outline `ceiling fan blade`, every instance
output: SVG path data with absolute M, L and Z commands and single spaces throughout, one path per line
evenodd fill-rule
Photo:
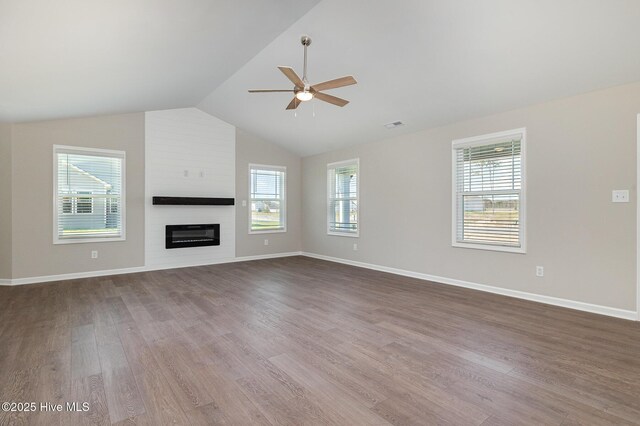
M 313 85 L 311 88 L 316 91 L 320 91 L 332 89 L 345 86 L 356 84 L 357 82 L 353 76 L 346 76 L 336 79 L 327 81 Z
M 286 108 L 286 110 L 289 110 L 296 109 L 301 103 L 302 102 L 295 97 L 291 101 Z
M 292 82 L 293 82 L 296 87 L 301 88 L 301 89 L 305 87 L 304 83 L 291 67 L 279 66 L 278 69 L 280 69 L 283 74 Z
M 248 90 L 249 93 L 261 93 L 280 92 L 293 92 L 293 90 L 289 89 L 281 89 L 283 90 L 277 89 L 251 89 L 253 90 Z
M 347 100 L 330 95 L 323 93 L 318 92 L 313 96 L 316 98 L 329 103 L 342 107 L 349 103 Z

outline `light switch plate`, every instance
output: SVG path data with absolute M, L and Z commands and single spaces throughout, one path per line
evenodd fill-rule
M 627 190 L 613 190 L 612 193 L 612 202 L 617 203 L 625 203 L 629 202 L 629 191 Z

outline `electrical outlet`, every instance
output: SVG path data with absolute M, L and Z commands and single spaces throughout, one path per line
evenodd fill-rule
M 358 250 L 358 246 L 357 243 L 354 243 L 353 246 L 353 251 L 357 251 Z
M 93 259 L 97 259 L 98 257 L 98 252 L 97 250 L 93 250 L 92 252 L 91 250 L 91 258 Z
M 543 277 L 544 275 L 544 267 L 542 266 L 536 266 L 536 276 L 539 277 Z
M 612 202 L 617 203 L 625 203 L 629 202 L 629 191 L 627 190 L 613 190 L 612 193 Z
M 245 207 L 247 206 L 247 200 L 242 200 L 242 206 Z
M 267 239 L 264 240 L 264 245 L 267 246 L 269 245 L 269 240 Z

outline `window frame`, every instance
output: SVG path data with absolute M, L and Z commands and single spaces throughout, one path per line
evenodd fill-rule
M 262 164 L 249 163 L 248 172 L 248 203 L 247 207 L 248 213 L 248 234 L 259 234 L 282 233 L 287 233 L 287 167 L 285 166 L 268 165 Z M 283 172 L 282 193 L 282 197 L 280 198 L 281 208 L 281 215 L 283 227 L 278 229 L 256 230 L 252 229 L 252 201 L 253 201 L 251 188 L 252 180 L 252 170 L 267 170 Z
M 452 247 L 494 251 L 522 254 L 526 254 L 526 249 L 527 235 L 526 230 L 527 226 L 526 215 L 526 186 L 527 182 L 526 173 L 526 127 L 514 129 L 460 139 L 452 140 L 452 217 L 451 229 Z M 458 211 L 457 174 L 457 168 L 456 153 L 457 149 L 487 145 L 499 142 L 502 139 L 504 139 L 515 136 L 521 137 L 520 155 L 521 173 L 521 181 L 519 195 L 519 235 L 520 247 L 515 247 L 496 244 L 475 242 L 461 242 L 457 240 L 458 229 L 457 228 Z M 501 190 L 496 190 L 497 194 Z
M 53 175 L 53 236 L 53 245 L 64 244 L 95 243 L 126 241 L 126 152 L 119 150 L 102 149 L 62 145 L 53 145 L 52 153 Z M 72 238 L 60 238 L 58 231 L 58 168 L 57 154 L 61 152 L 70 152 L 80 155 L 89 155 L 121 158 L 122 162 L 121 171 L 121 192 L 120 196 L 121 218 L 121 232 L 119 236 L 104 236 L 100 237 L 96 236 Z M 75 214 L 75 204 L 71 195 L 72 201 L 72 213 L 62 213 L 65 215 Z M 95 212 L 94 201 L 92 198 L 92 212 Z M 91 193 L 91 197 L 95 195 Z
M 329 163 L 327 165 L 327 188 L 326 201 L 327 205 L 326 216 L 327 235 L 334 236 L 338 236 L 355 238 L 359 238 L 361 220 L 360 209 L 360 163 L 359 158 L 355 158 L 351 159 Z M 356 191 L 356 195 L 355 199 L 356 203 L 357 224 L 355 232 L 343 231 L 335 231 L 331 230 L 331 216 L 332 212 L 331 205 L 332 196 L 331 174 L 336 168 L 355 164 L 357 170 Z M 350 201 L 355 198 L 349 198 Z

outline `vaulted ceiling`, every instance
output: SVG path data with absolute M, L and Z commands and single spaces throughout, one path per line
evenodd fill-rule
M 0 0 L 0 121 L 24 121 L 194 106 L 205 96 L 228 78 L 311 8 L 318 0 L 69 0 L 60 1 L 39 0 Z
M 636 0 L 456 0 L 405 0 L 401 1 L 333 0 L 181 0 L 94 1 L 70 0 L 64 2 L 0 0 L 0 121 L 41 119 L 194 106 L 304 156 L 549 100 L 640 80 L 640 3 Z M 359 84 L 328 92 L 352 101 L 344 109 L 315 100 L 302 105 L 294 112 L 285 110 L 291 94 L 247 94 L 250 88 L 290 88 L 290 84 L 276 67 L 287 64 L 302 73 L 301 34 L 309 34 L 314 41 L 309 49 L 309 80 L 313 83 L 353 73 Z M 388 131 L 383 124 L 402 119 L 407 126 Z

